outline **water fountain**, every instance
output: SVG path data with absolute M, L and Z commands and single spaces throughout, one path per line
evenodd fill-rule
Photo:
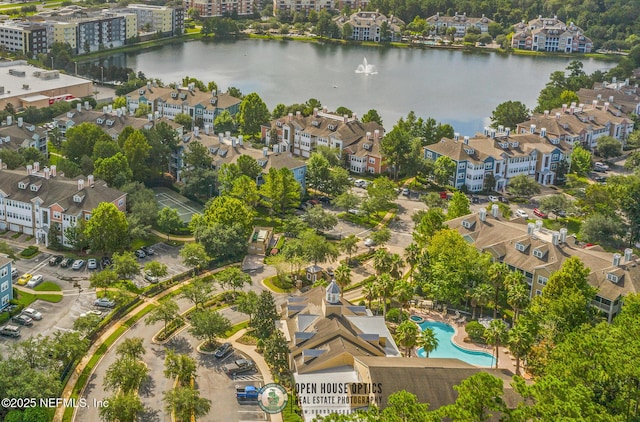
M 359 64 L 356 70 L 355 69 L 355 73 L 364 74 L 377 74 L 377 68 L 374 66 L 376 65 L 368 64 L 366 57 L 365 57 L 362 64 Z

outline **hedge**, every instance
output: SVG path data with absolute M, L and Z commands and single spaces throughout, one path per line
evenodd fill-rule
M 29 258 L 35 255 L 39 252 L 39 248 L 35 246 L 32 245 L 24 249 L 20 254 L 22 257 Z

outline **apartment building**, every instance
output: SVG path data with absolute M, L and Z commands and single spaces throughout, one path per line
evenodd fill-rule
M 465 36 L 469 28 L 474 27 L 478 28 L 481 33 L 487 33 L 490 23 L 495 22 L 484 15 L 481 17 L 467 17 L 466 12 L 460 14 L 456 12 L 454 16 L 444 16 L 439 13 L 426 19 L 426 21 L 433 29 L 433 34 L 440 34 L 445 33 L 448 29 L 452 27 L 456 29 L 455 37 L 459 37 L 460 38 Z
M 217 17 L 234 15 L 241 16 L 248 16 L 254 14 L 254 2 L 250 0 L 184 0 L 183 5 L 186 10 L 192 9 L 197 10 L 201 17 Z
M 15 123 L 12 116 L 10 114 L 0 127 L 0 150 L 4 149 L 19 150 L 33 147 L 46 155 L 48 154 L 47 145 L 47 132 L 40 127 L 30 124 L 24 124 L 23 120 L 20 116 Z
M 628 136 L 634 129 L 634 122 L 619 109 L 611 106 L 609 102 L 600 103 L 599 99 L 595 99 L 589 104 L 577 104 L 565 105 L 560 109 L 546 111 L 541 114 L 535 114 L 528 121 L 517 124 L 517 133 L 536 133 L 541 134 L 544 130 L 546 138 L 562 140 L 572 145 L 578 143 L 585 148 L 592 149 L 596 147 L 598 138 L 605 136 L 610 136 L 621 141 L 623 147 Z
M 39 54 L 48 52 L 47 33 L 46 28 L 41 24 L 25 21 L 8 21 L 0 22 L 0 45 L 7 51 L 21 53 L 33 57 Z
M 83 19 L 77 22 L 77 34 L 78 52 L 87 53 L 107 49 L 120 47 L 124 45 L 126 41 L 126 18 L 123 16 L 118 16 L 114 14 L 106 13 L 102 16 Z
M 439 142 L 425 147 L 425 159 L 435 161 L 441 156 L 447 156 L 455 162 L 456 168 L 449 181 L 451 185 L 459 189 L 466 186 L 469 191 L 476 192 L 485 189 L 485 184 L 490 181 L 494 184 L 486 188 L 497 191 L 504 191 L 508 185 L 509 180 L 516 176 L 524 175 L 543 185 L 550 185 L 556 182 L 559 164 L 564 161 L 570 163 L 571 145 L 564 141 L 554 137 L 549 137 L 544 129 L 537 135 L 533 129 L 530 133 L 512 134 L 510 128 L 500 127 L 496 129 L 484 128 L 484 134 L 471 138 L 467 136 L 461 139 L 459 134 L 455 134 L 453 139 L 444 138 Z
M 74 52 L 78 52 L 77 33 L 77 24 L 73 22 L 47 22 L 43 24 L 47 30 L 47 40 L 49 48 L 54 43 L 59 43 L 68 44 Z
M 334 0 L 273 0 L 273 13 L 275 17 L 280 12 L 287 12 L 292 15 L 297 12 L 308 14 L 311 10 L 318 12 L 325 10 L 329 11 L 334 9 Z
M 157 87 L 150 82 L 145 86 L 126 94 L 128 111 L 133 112 L 142 104 L 149 105 L 152 113 L 159 112 L 159 116 L 173 120 L 178 113 L 189 115 L 196 123 L 201 119 L 203 125 L 208 124 L 212 126 L 216 117 L 224 111 L 228 111 L 232 116 L 238 112 L 241 100 L 226 93 L 219 93 L 215 90 L 211 92 L 203 92 L 196 89 L 193 83 L 186 87 Z
M 449 227 L 456 230 L 479 250 L 491 254 L 494 261 L 506 263 L 510 269 L 522 272 L 531 289 L 531 296 L 540 295 L 552 274 L 560 269 L 566 258 L 573 256 L 578 257 L 590 271 L 588 278 L 591 286 L 597 288 L 597 294 L 591 305 L 598 309 L 610 323 L 612 318 L 620 312 L 623 298 L 629 293 L 640 293 L 640 262 L 631 249 L 625 249 L 624 254 L 606 252 L 598 245 L 584 245 L 573 236 L 568 236 L 566 228 L 557 232 L 548 230 L 542 227 L 542 221 L 527 223 L 522 218 L 508 221 L 499 215 L 497 205 L 489 215 L 484 209 L 477 214 L 463 216 L 446 222 Z
M 184 135 L 178 150 L 172 154 L 171 169 L 177 180 L 181 180 L 181 175 L 183 166 L 182 155 L 190 142 L 199 142 L 205 146 L 212 159 L 212 166 L 214 170 L 219 170 L 223 164 L 237 163 L 240 156 L 247 155 L 255 159 L 264 171 L 255 180 L 258 187 L 265 182 L 264 176 L 272 169 L 287 168 L 292 171 L 295 179 L 301 186 L 302 192 L 306 192 L 306 175 L 307 167 L 306 162 L 295 157 L 289 152 L 271 152 L 268 147 L 257 149 L 245 144 L 243 136 L 233 137 L 230 132 L 214 134 L 212 125 L 205 124 L 204 132 L 196 127 L 193 132 Z
M 39 163 L 35 162 L 24 169 L 8 170 L 0 167 L 0 230 L 8 230 L 34 236 L 37 244 L 49 245 L 49 234 L 54 223 L 61 233 L 59 239 L 65 246 L 71 246 L 64 234 L 66 229 L 76 225 L 80 219 L 89 220 L 94 208 L 103 202 L 111 202 L 121 211 L 126 212 L 126 193 L 110 188 L 103 181 L 97 180 L 90 174 L 86 180 L 82 177 L 75 179 L 69 179 L 57 174 L 56 166 L 40 168 Z
M 0 310 L 4 309 L 5 307 L 9 305 L 10 300 L 13 299 L 12 278 L 11 271 L 12 273 L 12 260 L 7 257 L 3 255 L 0 255 Z
M 124 13 L 128 12 L 137 15 L 137 31 L 144 32 L 149 32 L 160 33 L 164 35 L 181 35 L 184 31 L 184 8 L 180 7 L 174 7 L 145 4 L 129 4 L 126 8 L 118 11 Z
M 623 115 L 640 114 L 640 89 L 636 86 L 629 85 L 629 79 L 618 83 L 614 77 L 611 82 L 604 82 L 595 84 L 593 89 L 582 88 L 577 92 L 580 102 L 586 104 L 591 104 L 595 99 L 599 103 L 604 102 L 608 102 L 611 108 L 620 111 Z
M 584 35 L 584 31 L 572 22 L 568 25 L 561 21 L 555 16 L 552 18 L 544 18 L 541 16 L 526 23 L 523 20 L 521 23 L 514 25 L 514 33 L 512 37 L 511 47 L 521 49 L 536 51 L 574 53 L 590 53 L 593 47 L 593 41 Z
M 379 12 L 359 11 L 348 16 L 344 15 L 339 15 L 332 20 L 341 28 L 348 23 L 352 29 L 351 39 L 359 41 L 371 41 L 375 42 L 386 41 L 399 41 L 401 38 L 401 30 L 404 25 L 403 21 L 392 15 L 388 18 Z M 384 33 L 385 27 L 388 32 Z
M 326 108 L 322 111 L 314 110 L 312 115 L 305 117 L 299 112 L 273 121 L 261 127 L 261 135 L 267 146 L 271 147 L 274 152 L 290 152 L 297 156 L 308 158 L 318 145 L 339 149 L 346 162 L 350 171 L 354 173 L 364 173 L 379 174 L 385 170 L 383 159 L 380 148 L 380 142 L 385 132 L 383 127 L 375 122 L 360 123 L 355 114 L 350 117 L 327 113 Z

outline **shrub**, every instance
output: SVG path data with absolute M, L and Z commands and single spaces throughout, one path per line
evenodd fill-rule
M 475 321 L 470 321 L 465 327 L 466 332 L 471 339 L 476 342 L 485 342 L 483 337 L 485 332 L 485 327 L 480 324 L 479 322 Z
M 29 258 L 37 254 L 39 251 L 38 247 L 32 245 L 24 249 L 20 254 L 22 257 Z
M 8 312 L 4 312 L 0 313 L 0 324 L 2 324 L 6 322 L 10 319 L 10 316 Z
M 408 313 L 400 310 L 399 308 L 392 308 L 387 312 L 386 316 L 386 320 L 390 322 L 399 323 L 403 321 L 408 319 Z

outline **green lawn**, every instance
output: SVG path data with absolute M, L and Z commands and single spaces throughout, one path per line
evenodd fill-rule
M 225 333 L 224 337 L 227 338 L 231 337 L 233 335 L 239 331 L 243 329 L 248 327 L 249 323 L 249 321 L 244 321 L 233 326 L 230 330 Z
M 61 287 L 57 284 L 51 281 L 46 281 L 39 285 L 34 288 L 35 291 L 43 291 L 41 292 L 50 291 L 62 291 Z
M 57 303 L 61 301 L 64 295 L 58 294 L 32 293 L 21 291 L 19 291 L 16 300 L 19 304 L 23 304 L 26 308 L 38 299 L 53 303 Z
M 274 277 L 269 277 L 264 279 L 263 281 L 264 285 L 268 287 L 271 290 L 277 293 L 289 293 L 293 291 L 293 289 L 283 289 L 279 287 L 277 287 L 274 283 L 274 279 L 278 276 L 272 276 Z

